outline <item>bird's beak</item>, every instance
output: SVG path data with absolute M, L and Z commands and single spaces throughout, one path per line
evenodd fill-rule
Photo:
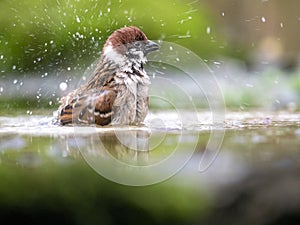
M 155 51 L 159 49 L 161 47 L 156 43 L 152 41 L 148 40 L 147 41 L 145 45 L 145 53 L 147 54 L 153 51 Z

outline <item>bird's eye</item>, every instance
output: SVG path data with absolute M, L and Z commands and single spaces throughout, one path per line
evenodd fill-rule
M 141 42 L 137 41 L 139 42 L 135 42 L 133 43 L 135 47 L 140 48 L 142 46 Z

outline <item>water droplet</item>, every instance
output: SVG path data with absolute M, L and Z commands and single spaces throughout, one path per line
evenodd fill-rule
M 211 33 L 211 28 L 208 26 L 206 29 L 206 33 L 209 34 Z
M 13 82 L 13 84 L 17 84 L 18 80 L 16 78 Z
M 4 57 L 2 54 L 0 57 L 1 61 Z
M 281 28 L 285 27 L 284 26 L 283 22 L 281 22 L 280 25 Z
M 80 23 L 81 22 L 79 17 L 76 15 L 76 19 L 77 23 Z
M 108 14 L 111 10 L 109 7 L 107 10 Z
M 13 65 L 12 68 L 14 71 L 16 69 L 16 65 Z
M 62 91 L 66 91 L 67 87 L 68 87 L 67 83 L 63 82 L 61 82 L 59 86 L 60 90 Z
M 71 69 L 71 67 L 67 67 L 67 70 L 70 71 Z
M 173 47 L 171 46 L 169 47 L 170 51 L 173 51 Z
M 225 16 L 225 12 L 221 12 L 221 16 Z
M 261 20 L 264 24 L 266 22 L 266 18 L 265 17 L 261 17 Z
M 181 60 L 179 58 L 175 58 L 177 59 L 175 60 L 179 62 Z

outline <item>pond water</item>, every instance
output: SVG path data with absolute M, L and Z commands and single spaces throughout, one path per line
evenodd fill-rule
M 189 111 L 183 113 L 184 123 L 173 111 L 151 112 L 146 119 L 145 125 L 136 127 L 113 127 L 63 127 L 52 124 L 53 118 L 46 113 L 38 116 L 28 115 L 4 116 L 0 117 L 0 175 L 1 179 L 0 196 L 7 196 L 0 201 L 0 208 L 8 203 L 13 207 L 22 207 L 25 213 L 33 214 L 32 207 L 39 207 L 43 205 L 40 201 L 51 201 L 52 196 L 61 204 L 74 203 L 76 209 L 67 212 L 74 216 L 75 210 L 83 214 L 79 217 L 84 219 L 83 212 L 89 208 L 79 208 L 81 200 L 86 201 L 90 204 L 99 204 L 90 198 L 102 198 L 103 193 L 108 193 L 109 198 L 119 198 L 127 204 L 140 208 L 140 199 L 144 199 L 143 208 L 152 219 L 157 213 L 153 206 L 163 210 L 175 201 L 181 204 L 180 210 L 172 206 L 173 219 L 185 222 L 192 218 L 197 218 L 211 206 L 215 195 L 230 185 L 234 185 L 242 181 L 255 171 L 296 168 L 300 163 L 300 115 L 283 112 L 228 112 L 223 123 L 213 124 L 210 112 L 198 112 L 196 120 Z M 43 209 L 52 216 L 57 207 L 47 204 Z M 129 186 L 140 186 L 145 189 L 130 189 L 131 197 L 126 197 Z M 171 223 L 166 216 L 158 213 L 166 223 Z M 153 202 L 146 196 L 153 194 Z M 63 212 L 58 209 L 58 215 Z M 184 199 L 179 196 L 180 192 Z
M 193 118 L 193 114 L 189 112 L 183 112 L 185 120 L 181 121 L 177 114 L 171 111 L 149 113 L 144 125 L 136 127 L 131 126 L 125 127 L 110 126 L 106 127 L 74 127 L 70 126 L 64 127 L 53 125 L 53 116 L 28 116 L 0 117 L 0 139 L 1 165 L 8 163 L 15 166 L 36 167 L 44 166 L 44 162 L 49 160 L 53 162 L 62 161 L 67 158 L 75 161 L 84 159 L 97 173 L 115 182 L 130 185 L 146 185 L 164 181 L 181 171 L 176 178 L 181 179 L 179 174 L 191 175 L 193 181 L 198 180 L 205 184 L 213 184 L 217 186 L 219 182 L 235 180 L 253 167 L 275 165 L 283 158 L 282 164 L 289 158 L 295 160 L 300 158 L 300 114 L 283 113 L 241 112 L 231 112 L 227 113 L 223 124 L 213 124 L 210 112 L 204 112 L 198 113 L 198 118 Z M 119 167 L 124 172 L 119 174 L 110 174 L 107 170 Z M 139 181 L 139 175 L 143 175 L 143 182 Z M 146 172 L 149 176 L 149 180 L 144 176 Z M 194 178 L 195 173 L 199 179 Z M 104 163 L 109 168 L 105 169 Z M 131 179 L 134 174 L 135 178 Z

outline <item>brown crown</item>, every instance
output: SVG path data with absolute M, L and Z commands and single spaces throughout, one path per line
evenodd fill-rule
M 147 40 L 147 38 L 145 34 L 138 28 L 133 26 L 129 26 L 131 27 L 125 27 L 117 30 L 112 33 L 107 40 L 104 46 L 105 47 L 111 44 L 114 47 L 121 46 L 119 45 L 124 45 L 137 41 L 143 41 Z

